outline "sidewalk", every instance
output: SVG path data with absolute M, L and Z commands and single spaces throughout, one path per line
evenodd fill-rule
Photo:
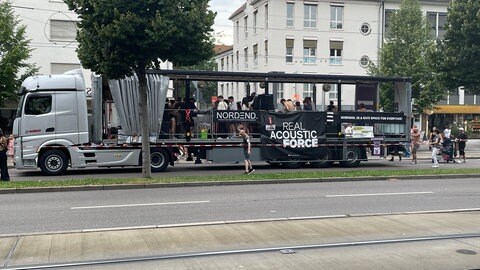
M 480 239 L 475 236 L 466 237 L 461 241 L 438 240 L 415 243 L 389 244 L 371 243 L 366 246 L 351 244 L 360 241 L 385 240 L 465 234 L 479 234 L 480 212 L 464 212 L 355 216 L 345 216 L 291 220 L 287 219 L 257 222 L 249 221 L 231 223 L 227 221 L 214 224 L 180 225 L 156 227 L 141 229 L 125 229 L 106 231 L 92 231 L 15 236 L 5 236 L 0 238 L 0 257 L 5 269 L 21 269 L 21 266 L 40 265 L 113 259 L 138 258 L 148 256 L 161 256 L 147 261 L 156 266 L 147 269 L 234 269 L 242 265 L 247 269 L 352 269 L 400 269 L 392 266 L 402 265 L 402 269 L 449 269 L 453 263 L 461 262 L 462 266 L 455 265 L 460 269 L 472 269 L 480 266 Z M 352 268 L 340 263 L 330 256 L 338 256 L 344 264 L 352 260 Z M 454 250 L 470 250 L 471 256 L 462 255 Z M 112 264 L 110 269 L 119 269 L 122 264 Z M 298 247 L 305 245 L 325 245 L 322 247 Z M 358 258 L 343 256 L 347 251 Z M 222 251 L 230 251 L 227 255 L 214 254 Z M 188 268 L 187 260 L 196 267 Z M 129 263 L 126 269 L 137 268 Z M 407 248 L 412 245 L 417 246 L 418 250 Z M 432 251 L 428 249 L 429 245 L 436 245 Z M 250 249 L 270 249 L 257 252 Z M 98 269 L 105 269 L 105 265 L 97 265 Z M 386 252 L 393 248 L 394 255 Z M 205 251 L 215 253 L 200 255 Z M 376 254 L 364 254 L 372 251 Z M 135 263 L 146 263 L 142 260 Z M 92 270 L 93 264 L 87 268 Z M 364 268 L 360 266 L 366 263 Z M 291 253 L 287 256 L 282 254 Z

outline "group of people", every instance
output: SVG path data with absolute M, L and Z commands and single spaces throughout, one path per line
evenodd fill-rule
M 305 97 L 303 101 L 303 108 L 301 102 L 299 101 L 295 101 L 295 102 L 290 99 L 286 99 L 282 98 L 280 101 L 283 107 L 283 112 L 304 111 L 311 111 L 315 110 L 315 105 L 314 105 L 311 97 Z
M 0 129 L 0 180 L 3 181 L 10 181 L 10 177 L 8 171 L 8 158 L 13 158 L 13 151 L 14 139 L 13 135 L 10 135 L 7 139 L 5 136 L 2 129 Z
M 441 154 L 443 160 L 448 162 L 452 161 L 453 163 L 455 154 L 456 148 L 458 149 L 459 157 L 457 163 L 466 163 L 465 153 L 465 149 L 468 138 L 467 134 L 465 132 L 464 128 L 460 127 L 458 130 L 458 134 L 455 139 L 451 134 L 451 130 L 448 125 L 447 128 L 442 132 L 434 126 L 431 132 L 429 140 L 429 144 L 431 148 L 432 154 L 432 162 L 434 163 L 432 167 L 437 168 L 439 167 L 438 155 Z M 455 142 L 456 144 L 457 147 L 455 147 Z
M 434 126 L 428 140 L 429 148 L 431 150 L 432 166 L 434 168 L 439 168 L 439 155 L 443 161 L 449 162 L 451 161 L 455 163 L 454 157 L 457 151 L 458 149 L 459 157 L 456 162 L 459 163 L 466 163 L 465 152 L 465 148 L 468 137 L 463 127 L 458 128 L 458 134 L 455 139 L 452 134 L 449 125 L 442 132 Z M 422 137 L 421 133 L 416 125 L 414 125 L 411 130 L 411 138 L 409 146 L 407 146 L 406 150 L 410 150 L 412 157 L 411 164 L 417 164 L 417 153 L 422 143 Z M 388 161 L 394 161 L 394 156 L 398 155 L 400 162 L 403 158 L 399 152 L 398 147 L 392 147 L 395 148 L 391 153 L 392 157 Z

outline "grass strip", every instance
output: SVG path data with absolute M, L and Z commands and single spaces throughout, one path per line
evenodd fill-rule
M 279 180 L 302 179 L 319 179 L 342 178 L 371 177 L 390 177 L 407 176 L 440 175 L 480 174 L 480 168 L 458 169 L 441 168 L 439 169 L 416 169 L 394 170 L 370 170 L 354 169 L 347 171 L 321 171 L 311 172 L 293 171 L 273 173 L 256 173 L 249 175 L 228 175 L 200 176 L 162 177 L 160 173 L 151 178 L 115 178 L 111 179 L 95 178 L 76 179 L 68 180 L 28 181 L 22 181 L 0 182 L 0 189 L 23 188 L 46 187 L 86 186 L 120 185 L 121 184 L 146 184 L 169 183 L 218 182 L 264 180 Z

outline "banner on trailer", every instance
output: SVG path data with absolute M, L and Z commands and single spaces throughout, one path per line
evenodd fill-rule
M 402 113 L 395 113 L 373 112 L 339 112 L 336 116 L 336 123 L 350 123 L 354 124 L 357 123 L 376 124 L 380 123 L 389 124 L 405 124 L 406 120 L 406 115 Z
M 326 114 L 323 112 L 303 112 L 281 113 L 266 112 L 261 115 L 262 119 L 261 142 L 266 146 L 262 148 L 262 156 L 268 160 L 314 160 L 323 158 L 326 154 L 325 140 Z

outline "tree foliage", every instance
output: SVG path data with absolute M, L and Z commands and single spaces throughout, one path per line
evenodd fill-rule
M 476 0 L 456 0 L 451 2 L 448 11 L 445 39 L 441 44 L 440 49 L 440 53 L 442 60 L 439 67 L 442 77 L 442 81 L 448 89 L 455 89 L 460 86 L 464 86 L 469 93 L 480 94 L 480 1 Z
M 416 0 L 404 0 L 399 10 L 392 14 L 390 28 L 386 35 L 384 44 L 379 53 L 379 60 L 378 65 L 370 65 L 369 74 L 380 76 L 412 77 L 412 98 L 416 98 L 416 103 L 420 109 L 428 108 L 440 100 L 444 94 L 440 87 L 436 73 L 433 72 L 435 64 L 433 60 L 436 55 L 436 45 L 430 32 L 430 28 L 427 23 L 426 19 L 421 10 L 420 3 Z M 389 84 L 385 84 L 381 86 L 381 103 L 385 111 L 392 111 L 394 107 L 394 92 L 393 85 Z
M 159 60 L 169 60 L 175 65 L 192 65 L 213 56 L 213 39 L 211 35 L 215 14 L 208 9 L 208 0 L 144 0 L 140 1 L 124 0 L 65 0 L 70 10 L 75 11 L 81 20 L 77 37 L 79 44 L 77 52 L 83 66 L 99 74 L 104 75 L 112 79 L 119 79 L 135 73 L 139 80 L 139 103 L 142 132 L 142 152 L 143 168 L 142 173 L 144 177 L 151 177 L 148 122 L 147 91 L 145 68 L 159 68 Z
M 26 61 L 30 58 L 32 49 L 29 46 L 30 40 L 27 39 L 25 33 L 26 29 L 25 25 L 21 25 L 16 15 L 15 16 L 10 3 L 3 1 L 0 4 L 0 105 L 3 105 L 6 100 L 16 98 L 16 91 L 25 77 L 29 76 L 38 71 L 35 65 L 26 63 Z

